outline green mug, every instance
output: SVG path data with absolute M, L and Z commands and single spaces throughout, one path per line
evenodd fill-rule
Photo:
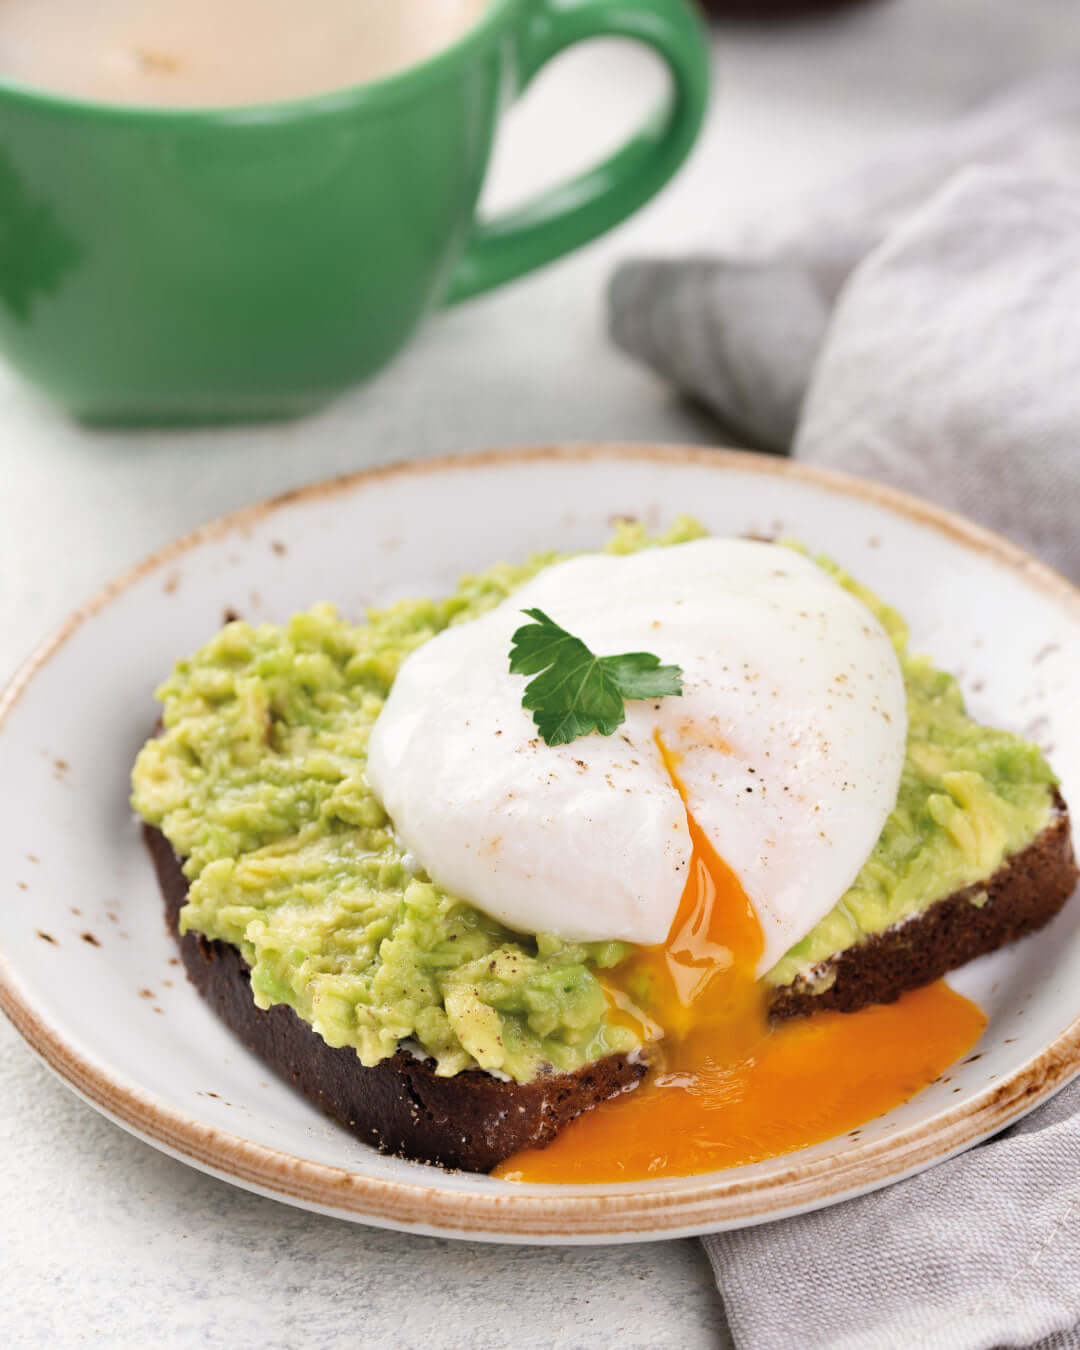
M 462 300 L 543 265 L 612 227 L 656 193 L 684 160 L 702 123 L 708 88 L 708 50 L 701 20 L 687 0 L 495 0 L 459 42 L 391 77 L 320 96 L 268 105 L 224 109 L 142 108 L 75 100 L 0 81 L 0 350 L 11 364 L 80 419 L 116 423 L 166 423 L 293 416 L 315 409 L 389 360 L 433 305 Z M 575 42 L 610 35 L 637 40 L 658 52 L 673 75 L 668 102 L 626 146 L 594 169 L 501 218 L 477 222 L 475 209 L 500 113 L 546 61 Z

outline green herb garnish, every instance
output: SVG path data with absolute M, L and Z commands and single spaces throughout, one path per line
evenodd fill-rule
M 597 657 L 584 642 L 568 633 L 539 608 L 521 611 L 536 621 L 521 627 L 513 633 L 510 660 L 510 673 L 536 676 L 526 686 L 521 705 L 530 712 L 542 739 L 550 746 L 566 744 L 595 730 L 604 736 L 611 735 L 625 720 L 624 700 L 682 695 L 682 671 L 677 665 L 661 665 L 658 657 L 644 651 Z

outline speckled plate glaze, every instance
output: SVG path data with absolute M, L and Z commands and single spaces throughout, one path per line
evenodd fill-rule
M 912 623 L 914 642 L 960 676 L 973 713 L 1022 731 L 1049 748 L 1067 797 L 1080 804 L 1080 723 L 1075 714 L 1075 672 L 1080 666 L 1080 592 L 1013 546 L 954 516 L 878 486 L 761 457 L 700 449 L 594 446 L 485 454 L 381 469 L 302 490 L 234 514 L 165 549 L 104 589 L 32 657 L 0 700 L 0 1005 L 43 1060 L 80 1095 L 119 1124 L 177 1158 L 251 1190 L 340 1217 L 425 1233 L 518 1242 L 610 1242 L 684 1235 L 755 1223 L 820 1206 L 901 1179 L 997 1131 L 1055 1091 L 1080 1069 L 1080 900 L 1076 897 L 1043 933 L 970 966 L 952 978 L 989 1013 L 989 1027 L 972 1054 L 910 1103 L 842 1138 L 771 1161 L 693 1178 L 575 1188 L 516 1185 L 380 1156 L 328 1121 L 248 1055 L 187 984 L 164 926 L 157 887 L 127 803 L 129 765 L 156 718 L 152 689 L 178 656 L 201 644 L 231 607 L 254 619 L 277 619 L 326 597 L 350 614 L 407 594 L 447 590 L 460 573 L 542 548 L 587 549 L 606 539 L 613 516 L 634 515 L 656 526 L 690 510 L 717 532 L 788 532 L 832 554 L 901 609 Z

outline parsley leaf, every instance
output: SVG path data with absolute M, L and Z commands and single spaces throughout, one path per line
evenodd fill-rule
M 646 651 L 598 657 L 579 639 L 569 634 L 540 609 L 522 610 L 535 622 L 519 627 L 513 635 L 510 653 L 510 673 L 536 676 L 526 686 L 521 705 L 530 712 L 542 738 L 549 747 L 568 743 L 595 730 L 604 736 L 611 735 L 625 720 L 624 700 L 682 695 L 682 670 L 676 665 L 661 665 L 658 657 Z

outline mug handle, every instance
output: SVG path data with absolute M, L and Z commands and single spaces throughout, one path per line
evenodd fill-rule
M 520 93 L 546 62 L 573 44 L 598 37 L 615 36 L 636 40 L 654 49 L 669 67 L 674 87 L 665 103 L 624 147 L 592 169 L 496 219 L 476 223 L 443 302 L 448 305 L 467 299 L 548 263 L 605 232 L 645 203 L 670 179 L 686 157 L 699 132 L 708 101 L 709 51 L 703 20 L 682 0 L 541 0 L 530 15 L 520 40 Z

